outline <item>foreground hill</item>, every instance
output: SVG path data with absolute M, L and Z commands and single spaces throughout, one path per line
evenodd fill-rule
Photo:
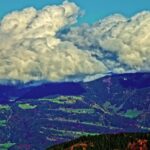
M 0 85 L 0 149 L 6 149 L 6 147 L 10 150 L 25 149 L 38 150 L 42 150 L 54 145 L 72 140 L 82 136 L 118 133 L 141 132 L 150 132 L 150 73 L 135 73 L 131 74 L 125 74 L 108 76 L 86 83 L 81 82 L 75 83 L 61 83 L 39 82 L 32 82 L 24 84 L 18 83 L 14 85 L 10 84 Z
M 81 150 L 85 148 L 85 150 L 149 150 L 150 148 L 150 133 L 123 133 L 121 134 L 110 134 L 91 136 L 87 136 L 81 137 L 75 140 L 61 144 L 47 148 L 47 150 Z

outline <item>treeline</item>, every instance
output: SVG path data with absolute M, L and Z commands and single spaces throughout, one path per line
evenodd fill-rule
M 72 141 L 68 142 L 58 145 L 49 148 L 46 150 L 82 150 L 83 148 L 87 150 L 150 150 L 150 133 L 124 133 L 120 134 L 110 134 L 91 136 L 84 136 Z

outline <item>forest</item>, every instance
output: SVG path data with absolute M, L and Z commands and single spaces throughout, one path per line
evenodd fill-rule
M 88 136 L 84 136 L 69 142 L 68 142 L 58 145 L 48 148 L 46 149 L 49 150 L 149 150 L 150 148 L 150 133 L 123 133 L 119 134 L 108 134 L 102 135 Z

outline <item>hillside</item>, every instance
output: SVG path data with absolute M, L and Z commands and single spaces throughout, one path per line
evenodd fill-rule
M 83 136 L 92 135 L 121 133 L 140 132 L 150 132 L 150 73 L 134 73 L 132 74 L 125 74 L 108 76 L 89 82 L 79 82 L 75 83 L 69 82 L 60 83 L 42 82 L 32 82 L 24 84 L 21 83 L 0 85 L 0 143 L 1 149 L 9 145 L 9 149 L 14 150 L 27 147 L 30 149 L 42 150 L 54 145 L 72 140 Z
M 52 148 L 47 148 L 47 150 L 83 150 L 81 149 L 85 148 L 85 150 L 149 150 L 150 148 L 150 133 L 124 133 L 121 134 L 114 134 L 104 135 L 90 136 L 81 137 L 75 140 L 51 147 Z

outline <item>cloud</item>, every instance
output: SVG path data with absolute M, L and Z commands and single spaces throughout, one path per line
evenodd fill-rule
M 65 2 L 59 6 L 48 6 L 38 11 L 33 8 L 27 8 L 21 11 L 16 11 L 11 13 L 4 17 L 1 22 L 0 29 L 0 79 L 4 79 L 19 80 L 26 82 L 32 80 L 39 80 L 62 81 L 66 81 L 70 79 L 72 80 L 76 80 L 76 77 L 81 79 L 88 75 L 92 75 L 96 73 L 103 72 L 107 69 L 106 68 L 103 63 L 99 61 L 92 57 L 89 51 L 83 51 L 79 49 L 71 42 L 67 41 L 63 41 L 56 37 L 57 32 L 63 28 L 72 24 L 76 22 L 77 17 L 79 13 L 79 8 L 73 3 Z
M 123 16 L 118 14 L 108 17 L 103 20 L 97 22 L 91 26 L 87 24 L 77 27 L 71 27 L 69 26 L 77 22 L 77 18 L 81 11 L 75 3 L 65 2 L 61 5 L 57 6 L 47 6 L 41 10 L 37 10 L 34 8 L 27 8 L 21 11 L 15 11 L 5 16 L 0 23 L 0 79 L 19 80 L 26 82 L 33 80 L 67 81 L 76 81 L 80 80 L 87 81 L 106 74 L 109 72 L 120 73 L 135 71 L 149 71 L 150 61 L 150 41 L 149 43 L 150 36 L 149 32 L 150 26 L 150 12 L 142 12 L 129 19 Z M 63 31 L 68 27 L 68 31 Z
M 85 24 L 79 27 L 75 27 L 70 29 L 66 36 L 66 34 L 59 35 L 62 40 L 68 40 L 74 44 L 81 49 L 87 49 L 90 51 L 95 52 L 95 56 L 107 67 L 107 71 L 109 71 L 117 73 L 137 71 L 150 71 L 150 40 L 149 42 L 150 36 L 149 30 L 150 28 L 150 11 L 144 11 L 136 15 L 129 19 L 117 14 L 113 15 L 93 24 L 92 26 Z

